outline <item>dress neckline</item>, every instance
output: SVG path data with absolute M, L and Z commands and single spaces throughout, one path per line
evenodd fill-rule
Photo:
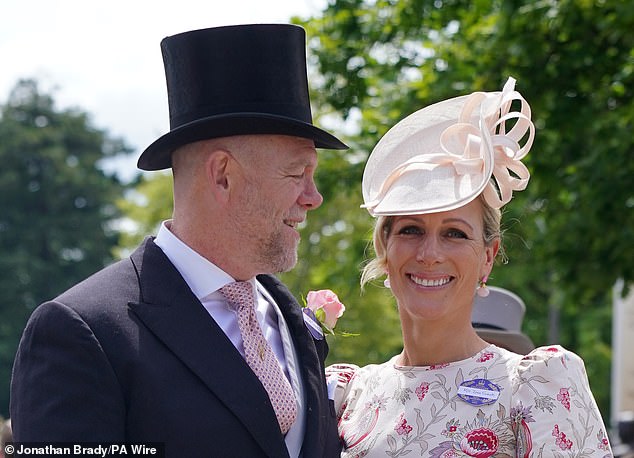
M 415 366 L 413 365 L 401 365 L 397 363 L 397 359 L 400 357 L 400 353 L 394 356 L 389 360 L 389 362 L 395 370 L 404 371 L 425 371 L 442 369 L 448 367 L 459 366 L 470 363 L 477 358 L 480 358 L 483 353 L 491 353 L 500 354 L 500 349 L 493 344 L 489 344 L 483 349 L 478 351 L 474 354 L 464 359 L 455 361 L 430 365 Z

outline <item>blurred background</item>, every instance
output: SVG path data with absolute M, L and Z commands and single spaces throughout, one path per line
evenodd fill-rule
M 310 215 L 302 230 L 299 265 L 283 278 L 300 301 L 310 290 L 332 288 L 348 308 L 337 329 L 361 334 L 353 338 L 331 338 L 329 362 L 346 361 L 362 364 L 383 361 L 400 351 L 400 334 L 395 302 L 380 283 L 359 289 L 359 271 L 372 253 L 370 246 L 372 219 L 361 208 L 360 182 L 365 159 L 382 134 L 405 115 L 437 101 L 478 90 L 499 91 L 509 75 L 517 79 L 517 88 L 530 103 L 538 134 L 526 162 L 532 174 L 527 191 L 516 194 L 503 215 L 505 258 L 496 265 L 488 283 L 515 291 L 527 305 L 524 331 L 538 346 L 559 343 L 583 356 L 595 397 L 617 444 L 620 421 L 626 441 L 632 441 L 631 425 L 634 406 L 634 297 L 630 291 L 634 276 L 634 33 L 634 3 L 614 0 L 468 1 L 394 0 L 234 1 L 232 7 L 184 1 L 177 6 L 160 1 L 114 2 L 98 6 L 86 1 L 26 1 L 0 5 L 0 281 L 0 415 L 7 416 L 12 362 L 23 327 L 35 306 L 128 252 L 171 214 L 170 175 L 163 172 L 138 172 L 134 166 L 140 151 L 168 129 L 167 104 L 159 42 L 164 36 L 195 28 L 250 22 L 293 22 L 306 27 L 313 112 L 316 123 L 335 132 L 351 146 L 349 152 L 321 151 L 317 181 L 326 202 Z M 617 453 L 626 456 L 627 443 Z

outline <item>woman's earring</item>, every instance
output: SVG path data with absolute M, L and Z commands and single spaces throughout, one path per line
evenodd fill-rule
M 389 289 L 391 286 L 389 278 L 389 275 L 384 281 L 384 286 Z
M 480 280 L 478 288 L 476 290 L 476 294 L 481 297 L 486 297 L 489 295 L 490 291 L 487 286 L 486 284 L 487 278 L 488 280 L 488 275 L 487 275 Z

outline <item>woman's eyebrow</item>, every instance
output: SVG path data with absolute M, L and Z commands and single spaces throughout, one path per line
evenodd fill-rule
M 448 218 L 443 220 L 443 223 L 448 223 L 457 222 L 462 223 L 469 227 L 472 230 L 474 230 L 472 225 L 465 220 L 461 218 Z

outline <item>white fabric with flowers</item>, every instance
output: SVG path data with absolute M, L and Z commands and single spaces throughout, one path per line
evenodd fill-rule
M 326 368 L 329 381 L 337 380 L 334 396 L 339 422 L 339 433 L 344 444 L 343 457 L 382 457 L 421 456 L 437 458 L 460 457 L 612 457 L 605 427 L 590 389 L 583 361 L 575 354 L 559 346 L 541 347 L 524 356 L 491 345 L 472 357 L 461 361 L 434 366 L 397 366 L 397 355 L 386 363 L 359 368 L 353 365 L 339 364 Z

